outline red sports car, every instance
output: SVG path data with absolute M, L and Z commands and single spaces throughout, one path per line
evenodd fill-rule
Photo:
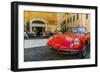
M 47 45 L 50 49 L 52 49 L 57 52 L 59 53 L 66 54 L 78 54 L 83 57 L 86 56 L 87 52 L 89 48 L 90 40 L 90 33 L 67 33 L 63 34 L 57 34 L 49 38 Z

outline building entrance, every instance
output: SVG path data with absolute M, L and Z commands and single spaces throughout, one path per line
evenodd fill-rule
M 45 20 L 41 19 L 33 19 L 30 23 L 30 32 L 32 32 L 33 33 L 35 37 L 45 37 L 46 36 L 47 26 L 47 22 Z
M 45 32 L 45 27 L 35 27 L 36 31 L 36 36 L 42 37 L 43 36 L 43 32 Z

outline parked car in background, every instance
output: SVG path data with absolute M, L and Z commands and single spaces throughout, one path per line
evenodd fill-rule
M 29 37 L 27 33 L 28 32 L 24 32 L 24 39 L 28 39 Z
M 35 33 L 33 32 L 29 32 L 27 33 L 29 37 L 30 38 L 34 38 L 35 37 Z

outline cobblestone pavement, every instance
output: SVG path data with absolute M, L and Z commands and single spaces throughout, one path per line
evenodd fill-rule
M 23 45 L 25 45 L 24 52 L 24 60 L 25 62 L 34 61 L 41 61 L 54 60 L 64 60 L 75 59 L 79 59 L 81 58 L 75 55 L 73 55 L 69 56 L 71 55 L 67 56 L 69 55 L 65 56 L 67 55 L 58 54 L 50 49 L 46 46 L 47 40 L 48 39 L 32 39 L 30 40 L 25 40 L 25 44 Z M 90 56 L 90 51 L 88 51 L 88 53 L 86 57 L 84 58 L 89 58 Z
M 49 39 L 30 39 L 28 40 L 24 40 L 24 48 L 26 48 L 37 47 L 42 46 L 46 46 L 46 44 L 48 40 Z

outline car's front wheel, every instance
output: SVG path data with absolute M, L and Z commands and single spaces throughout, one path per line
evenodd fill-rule
M 83 48 L 82 52 L 82 56 L 85 57 L 87 54 L 87 49 L 86 44 Z
M 83 48 L 80 56 L 83 58 L 85 58 L 87 56 L 88 52 L 88 44 L 85 44 Z

